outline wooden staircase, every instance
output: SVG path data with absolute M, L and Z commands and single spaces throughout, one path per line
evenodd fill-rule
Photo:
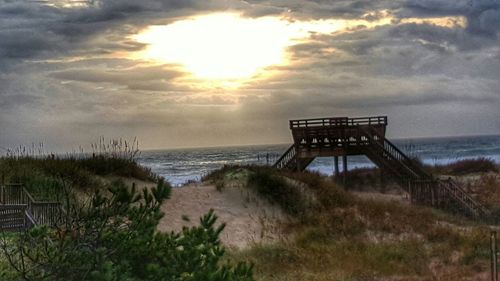
M 491 215 L 489 211 L 469 194 L 465 190 L 459 183 L 449 178 L 445 180 L 435 178 L 424 170 L 421 167 L 408 157 L 386 138 L 363 130 L 362 136 L 368 140 L 369 145 L 365 146 L 366 156 L 380 168 L 390 172 L 399 182 L 402 188 L 409 194 L 412 201 L 417 204 L 427 205 L 442 209 L 456 211 L 465 215 L 477 218 L 485 218 Z
M 35 200 L 31 194 L 20 184 L 0 185 L 0 231 L 20 231 L 28 229 L 36 225 L 48 225 L 52 226 L 61 222 L 64 211 L 60 203 L 56 202 L 43 202 Z
M 477 201 L 457 182 L 450 178 L 445 180 L 435 178 L 424 170 L 421 166 L 407 156 L 385 137 L 385 127 L 387 123 L 386 116 L 355 118 L 339 117 L 315 119 L 291 120 L 290 125 L 295 141 L 273 166 L 279 169 L 289 169 L 303 171 L 316 157 L 330 156 L 365 155 L 380 168 L 392 175 L 409 195 L 413 203 L 449 210 L 476 218 L 488 218 L 491 214 L 484 206 Z
M 298 166 L 300 170 L 304 170 L 314 159 L 314 157 L 302 158 L 298 158 L 296 152 L 295 146 L 291 145 L 287 150 L 276 162 L 273 166 L 279 169 L 293 169 Z
M 0 205 L 0 230 L 5 231 L 11 231 L 22 230 L 26 228 L 27 224 L 26 209 L 26 205 Z

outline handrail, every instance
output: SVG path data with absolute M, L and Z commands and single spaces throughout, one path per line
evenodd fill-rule
M 382 144 L 378 141 L 374 139 L 372 135 L 366 132 L 366 130 L 362 129 L 360 130 L 364 132 L 365 132 L 366 136 L 372 145 L 374 145 L 380 149 L 386 156 L 389 160 L 393 160 L 398 162 L 408 172 L 416 179 L 420 178 L 420 175 L 416 172 L 408 165 L 403 160 L 402 162 L 401 158 L 405 158 L 409 160 L 404 154 L 391 143 L 389 142 L 384 138 L 383 140 L 384 140 L 383 144 Z M 393 152 L 396 152 L 396 156 L 395 156 Z M 386 148 L 386 143 L 387 145 L 389 149 Z M 410 163 L 412 162 L 407 162 Z
M 430 175 L 420 167 L 414 163 L 412 159 L 411 159 L 404 153 L 395 145 L 383 136 L 378 136 L 376 131 L 369 127 L 372 131 L 368 133 L 367 128 L 358 128 L 363 132 L 364 132 L 367 137 L 375 143 L 380 145 L 379 141 L 375 140 L 372 135 L 372 134 L 376 136 L 383 141 L 383 148 L 396 160 L 401 162 L 407 167 L 412 170 L 414 174 L 420 177 L 424 177 L 426 179 L 432 180 L 432 176 Z
M 440 180 L 439 182 L 440 186 L 447 190 L 449 194 L 453 196 L 457 200 L 461 202 L 478 215 L 488 216 L 491 213 L 483 205 L 475 200 L 459 185 L 451 179 L 447 180 Z
M 349 126 L 372 125 L 387 125 L 387 116 L 373 116 L 371 117 L 358 117 L 354 118 L 342 117 L 317 118 L 307 119 L 298 119 L 289 121 L 290 129 L 299 128 L 320 127 Z
M 30 215 L 29 216 L 30 223 L 34 225 L 41 224 L 52 224 L 56 223 L 58 213 L 64 212 L 63 208 L 59 202 L 52 202 L 38 201 L 34 199 L 32 195 L 28 192 L 22 184 L 8 184 L 10 185 L 0 186 L 0 192 L 2 195 L 3 201 L 2 203 L 6 204 L 10 204 L 14 203 L 19 204 L 26 206 L 25 212 Z M 13 187 L 17 190 L 14 192 L 10 191 L 7 195 L 5 187 Z
M 292 144 L 287 150 L 273 165 L 273 167 L 280 169 L 286 167 L 291 160 L 295 157 L 296 152 L 295 150 L 295 146 Z
M 484 206 L 475 200 L 460 186 L 457 183 L 450 179 L 446 181 L 436 180 L 419 166 L 414 164 L 412 160 L 405 155 L 402 151 L 389 141 L 383 137 L 378 136 L 381 141 L 375 140 L 376 132 L 373 131 L 373 135 L 364 128 L 360 128 L 360 131 L 364 133 L 369 141 L 379 149 L 383 153 L 381 161 L 385 158 L 391 160 L 397 161 L 412 177 L 412 178 L 403 179 L 409 182 L 410 185 L 437 184 L 437 187 L 446 193 L 463 207 L 464 207 L 475 216 L 489 216 L 489 211 Z
M 27 211 L 29 210 L 25 210 L 24 213 L 25 217 L 28 221 L 29 223 L 29 227 L 37 225 L 36 221 L 35 220 L 32 216 L 30 212 Z
M 388 140 L 384 138 L 384 145 L 385 145 L 391 148 L 391 150 L 396 152 L 401 159 L 403 163 L 408 166 L 413 170 L 418 172 L 420 175 L 430 179 L 432 179 L 432 176 L 430 175 L 420 167 L 417 165 L 413 163 L 413 160 L 406 156 L 403 152 Z

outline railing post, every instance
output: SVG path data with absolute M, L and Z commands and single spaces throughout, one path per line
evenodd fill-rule
M 347 174 L 348 170 L 347 163 L 347 155 L 343 155 L 342 157 L 343 167 L 343 184 L 345 185 L 347 182 Z
M 339 161 L 338 156 L 334 156 L 334 174 L 337 179 L 339 176 Z
M 496 231 L 491 231 L 490 234 L 490 250 L 491 270 L 491 280 L 494 281 L 498 281 L 497 262 L 497 255 L 496 236 Z
M 410 197 L 410 202 L 413 203 L 413 197 L 412 186 L 410 181 L 408 181 L 408 190 Z

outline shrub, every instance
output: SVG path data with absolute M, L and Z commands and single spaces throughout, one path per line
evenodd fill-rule
M 131 177 L 139 180 L 150 181 L 158 181 L 158 177 L 148 169 L 138 164 L 133 160 L 121 158 L 114 158 L 102 155 L 97 156 L 78 158 L 63 158 L 50 156 L 41 158 L 31 157 L 9 157 L 0 159 L 0 173 L 4 181 L 18 183 L 18 182 L 26 184 L 30 191 L 40 190 L 43 188 L 47 188 L 63 180 L 69 183 L 72 187 L 81 188 L 90 188 L 99 187 L 100 183 L 95 176 L 112 176 Z
M 271 170 L 263 168 L 265 169 L 256 169 L 248 176 L 248 186 L 254 189 L 273 203 L 277 204 L 286 212 L 293 215 L 303 215 L 306 208 L 304 200 L 304 197 L 300 191 L 285 180 L 282 176 L 278 175 Z
M 225 225 L 215 226 L 217 218 L 212 210 L 201 218 L 199 227 L 185 228 L 179 233 L 160 233 L 155 230 L 161 217 L 160 206 L 170 193 L 170 187 L 161 181 L 151 191 L 145 190 L 141 193 L 136 192 L 135 188 L 127 189 L 123 183 L 115 182 L 109 191 L 112 196 L 102 196 L 98 190 L 87 204 L 80 205 L 75 201 L 68 210 L 68 218 L 62 226 L 54 229 L 43 226 L 34 228 L 14 239 L 3 239 L 2 249 L 12 268 L 21 280 L 187 280 L 194 280 L 248 281 L 252 280 L 252 267 L 245 263 L 239 263 L 235 265 L 222 264 L 221 260 L 225 252 L 219 241 L 219 236 Z
M 461 160 L 445 165 L 438 165 L 434 167 L 434 170 L 439 173 L 449 174 L 454 175 L 464 175 L 474 173 L 499 172 L 497 164 L 491 159 L 483 157 L 473 159 L 465 159 Z
M 306 172 L 297 172 L 293 173 L 289 172 L 285 172 L 284 175 L 290 178 L 305 184 L 308 188 L 308 192 L 312 192 L 319 201 L 323 209 L 330 209 L 335 208 L 352 206 L 356 200 L 353 195 L 338 187 L 336 184 L 317 173 L 305 171 Z

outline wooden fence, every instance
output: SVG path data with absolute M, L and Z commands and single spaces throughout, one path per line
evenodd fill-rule
M 28 228 L 34 225 L 55 225 L 61 222 L 64 214 L 64 210 L 59 202 L 44 202 L 35 200 L 22 184 L 10 184 L 0 186 L 0 226 L 5 229 L 20 228 L 21 216 L 22 218 L 22 228 Z

